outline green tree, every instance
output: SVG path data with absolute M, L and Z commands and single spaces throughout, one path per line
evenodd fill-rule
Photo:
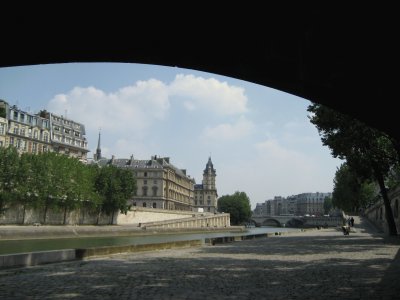
M 394 140 L 378 130 L 371 128 L 353 118 L 330 109 L 320 104 L 313 104 L 308 107 L 308 111 L 311 113 L 310 120 L 317 128 L 320 134 L 323 145 L 328 146 L 331 150 L 332 155 L 346 160 L 347 163 L 362 181 L 375 179 L 378 183 L 385 206 L 386 218 L 390 235 L 397 235 L 397 231 L 385 184 L 385 179 L 388 175 L 390 170 L 399 163 L 400 159 L 398 148 Z
M 232 195 L 224 195 L 218 199 L 218 211 L 228 213 L 230 214 L 230 220 L 233 225 L 237 225 L 241 224 L 249 219 L 251 215 L 251 211 L 250 200 L 246 193 L 237 191 Z
M 333 207 L 333 205 L 332 198 L 330 197 L 325 197 L 323 206 L 324 208 L 324 214 L 329 214 L 329 213 Z
M 134 177 L 132 171 L 119 168 L 112 166 L 105 166 L 107 167 L 100 168 L 95 183 L 95 188 L 102 200 L 100 211 L 112 216 L 111 223 L 112 224 L 115 211 L 119 210 L 123 213 L 126 213 L 128 209 L 127 201 L 132 197 L 136 189 L 136 182 Z
M 37 193 L 35 193 L 35 178 L 36 174 L 35 170 L 36 166 L 37 157 L 38 156 L 26 153 L 24 153 L 20 156 L 17 171 L 17 185 L 15 193 L 15 197 L 16 203 L 21 204 L 23 208 L 23 212 L 22 225 L 25 221 L 25 217 L 26 209 L 33 208 L 37 207 L 38 203 Z
M 46 224 L 47 218 L 48 209 L 57 209 L 59 206 L 59 199 L 63 196 L 64 188 L 63 172 L 64 168 L 61 162 L 63 155 L 52 152 L 47 152 L 45 153 L 37 154 L 35 183 L 37 198 L 38 196 L 38 204 L 43 210 L 43 223 Z
M 0 214 L 4 213 L 9 205 L 15 203 L 16 189 L 18 185 L 18 172 L 19 156 L 17 150 L 11 146 L 6 148 L 0 147 Z
M 333 194 L 332 195 L 333 205 L 347 212 L 357 212 L 360 208 L 364 208 L 373 201 L 374 197 L 374 188 L 371 182 L 361 180 L 357 173 L 353 171 L 347 163 L 343 163 L 337 170 L 335 175 L 334 184 Z

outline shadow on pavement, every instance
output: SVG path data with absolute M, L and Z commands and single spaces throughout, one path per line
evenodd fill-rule
M 302 236 L 287 236 L 249 240 L 214 246 L 143 253 L 134 253 L 99 259 L 9 270 L 0 272 L 0 290 L 4 299 L 201 299 L 314 299 L 318 298 L 339 299 L 396 299 L 400 294 L 400 286 L 398 282 L 400 270 L 399 238 L 385 238 L 378 234 L 365 234 L 361 230 L 367 225 L 361 224 L 356 229 L 358 233 L 345 236 L 339 232 L 328 235 Z

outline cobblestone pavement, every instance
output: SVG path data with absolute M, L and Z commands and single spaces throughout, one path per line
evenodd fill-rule
M 241 241 L 213 246 L 124 254 L 78 261 L 4 270 L 0 270 L 0 299 L 217 299 L 375 299 L 399 299 L 400 291 L 400 243 L 398 238 L 385 238 L 380 234 L 373 231 L 368 222 L 357 217 L 355 227 L 349 236 L 344 236 L 341 231 L 334 229 L 325 229 L 280 236 Z

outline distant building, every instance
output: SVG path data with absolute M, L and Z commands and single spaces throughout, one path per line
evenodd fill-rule
M 298 215 L 305 215 L 307 214 L 312 215 L 316 215 L 316 216 L 325 214 L 324 213 L 324 201 L 326 197 L 332 197 L 332 193 L 322 193 L 316 192 L 318 193 L 305 193 L 297 195 L 297 211 Z
M 27 112 L 20 109 L 15 105 L 11 106 L 4 100 L 0 100 L 0 106 L 3 112 L 5 111 L 5 117 L 7 124 L 2 123 L 0 126 L 0 131 L 4 132 L 2 147 L 14 146 L 17 149 L 19 153 L 38 153 L 52 151 L 50 137 L 50 124 L 49 120 L 38 115 Z
M 4 116 L 3 118 L 0 114 L 0 147 L 4 147 L 6 143 L 6 136 L 8 125 L 7 119 Z
M 133 155 L 128 159 L 116 159 L 113 155 L 111 159 L 101 157 L 100 132 L 96 151 L 91 162 L 102 167 L 109 165 L 132 170 L 135 176 L 137 185 L 137 191 L 133 198 L 128 203 L 135 206 L 172 210 L 188 210 L 209 212 L 213 213 L 217 212 L 217 200 L 218 196 L 216 186 L 216 173 L 210 156 L 203 172 L 203 179 L 202 184 L 195 184 L 195 180 L 188 175 L 185 169 L 178 168 L 171 163 L 169 157 L 162 157 L 152 156 L 150 160 L 142 160 L 134 159 Z
M 256 203 L 256 206 L 254 210 L 253 211 L 253 215 L 259 216 L 268 215 L 267 210 L 267 201 L 263 202 L 265 203 Z
M 284 215 L 313 215 L 318 216 L 324 214 L 324 201 L 326 197 L 332 197 L 332 193 L 322 193 L 318 192 L 316 193 L 304 193 L 287 197 L 288 198 L 284 198 L 279 196 L 275 196 L 273 200 L 267 200 L 263 203 L 257 203 L 255 208 L 253 212 L 254 215 L 269 215 L 273 216 Z
M 198 211 L 201 210 L 205 212 L 210 212 L 214 213 L 217 212 L 217 200 L 218 196 L 216 186 L 216 171 L 213 166 L 210 156 L 203 172 L 203 177 L 202 184 L 195 184 L 194 189 L 194 201 L 193 208 Z
M 46 119 L 50 122 L 51 144 L 53 151 L 58 153 L 62 153 L 72 157 L 78 158 L 81 162 L 87 162 L 87 154 L 89 151 L 87 148 L 87 142 L 86 137 L 85 126 L 82 124 L 62 116 L 44 110 L 39 113 L 41 117 Z
M 101 158 L 92 161 L 102 167 L 109 165 L 113 165 L 120 168 L 129 169 L 133 171 L 136 178 L 137 186 L 137 191 L 133 198 L 128 203 L 134 206 L 147 207 L 172 210 L 192 210 L 194 192 L 193 187 L 195 182 L 194 179 L 187 175 L 185 169 L 180 169 L 170 163 L 170 158 L 153 156 L 150 160 L 136 160 L 132 155 L 130 159 L 117 159 L 113 156 L 111 159 Z
M 84 125 L 63 117 L 51 113 L 44 110 L 36 114 L 21 110 L 16 105 L 10 106 L 5 100 L 0 100 L 0 146 L 6 147 L 13 146 L 17 149 L 19 153 L 33 153 L 33 154 L 50 151 L 56 152 L 79 158 L 81 161 L 86 162 L 88 151 Z

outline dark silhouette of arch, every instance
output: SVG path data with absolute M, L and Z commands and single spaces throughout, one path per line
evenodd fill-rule
M 230 10 L 207 6 L 204 2 L 204 8 L 194 7 L 190 11 L 160 8 L 152 9 L 140 7 L 114 10 L 107 5 L 107 11 L 99 14 L 80 8 L 64 8 L 64 14 L 52 13 L 36 14 L 30 11 L 26 15 L 7 13 L 11 20 L 2 17 L 2 29 L 0 67 L 39 64 L 74 62 L 122 62 L 160 65 L 200 70 L 245 80 L 284 91 L 318 103 L 324 104 L 354 117 L 386 132 L 400 141 L 400 131 L 398 127 L 398 111 L 395 107 L 398 94 L 398 49 L 396 37 L 399 36 L 397 10 L 387 4 L 380 6 L 376 4 L 351 7 L 337 4 L 323 8 L 292 4 L 285 7 L 257 7 L 253 4 L 228 5 Z M 16 21 L 20 25 L 14 27 Z
M 273 226 L 282 227 L 282 223 L 277 220 L 273 218 L 267 218 L 263 221 L 262 226 Z

